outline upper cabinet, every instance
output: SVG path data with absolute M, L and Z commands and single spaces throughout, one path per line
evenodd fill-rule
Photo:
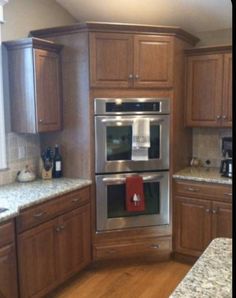
M 61 76 L 60 53 L 62 46 L 49 41 L 35 38 L 29 38 L 21 40 L 6 42 L 4 44 L 7 48 L 8 54 L 10 103 L 11 109 L 11 119 L 12 131 L 22 133 L 35 133 L 55 131 L 61 130 L 62 126 L 61 112 L 62 104 L 62 92 L 61 88 L 62 84 Z
M 125 34 L 115 33 L 90 33 L 90 86 L 93 87 L 126 88 L 147 88 L 172 87 L 173 81 L 173 37 L 169 36 L 153 35 Z
M 186 50 L 186 125 L 194 127 L 228 127 L 232 126 L 232 59 L 231 46 L 218 46 L 216 47 L 203 48 Z

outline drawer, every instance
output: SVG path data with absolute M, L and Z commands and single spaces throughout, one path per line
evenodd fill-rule
M 197 197 L 203 198 L 204 197 L 216 200 L 232 201 L 232 188 L 230 185 L 226 185 L 206 183 L 198 183 L 186 181 L 175 181 L 175 193 L 178 194 Z
M 21 232 L 35 226 L 64 213 L 67 211 L 74 209 L 87 203 L 90 201 L 90 186 L 85 188 L 71 192 L 62 196 L 58 196 L 46 202 L 21 212 L 19 216 L 16 218 L 16 222 L 17 232 Z
M 166 238 L 164 239 L 148 240 L 144 242 L 139 242 L 130 244 L 126 243 L 127 244 L 95 246 L 94 249 L 94 259 L 104 259 L 115 258 L 130 257 L 150 255 L 155 254 L 159 254 L 165 252 L 170 252 L 172 248 L 171 244 L 171 240 L 170 238 Z
M 8 244 L 12 242 L 14 242 L 14 221 L 11 221 L 0 225 L 0 247 L 1 247 Z

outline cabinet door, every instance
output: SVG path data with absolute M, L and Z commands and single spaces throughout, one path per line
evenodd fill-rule
M 14 298 L 18 297 L 17 286 L 17 278 L 16 263 L 15 248 L 14 244 L 10 244 L 10 245 L 0 248 L 0 297 L 9 298 Z
M 131 36 L 126 34 L 104 33 L 90 33 L 90 87 L 121 87 L 128 88 L 132 83 L 133 65 L 133 61 L 132 48 L 133 40 Z
M 38 132 L 42 132 L 60 130 L 61 128 L 61 95 L 62 97 L 61 88 L 61 83 L 60 62 L 59 55 L 56 53 L 38 49 L 34 49 L 35 65 L 35 85 L 37 107 L 36 120 L 36 124 L 38 128 Z
M 227 237 L 231 238 L 232 236 L 232 204 L 228 203 L 217 202 L 213 202 L 212 205 L 212 213 L 213 211 L 212 220 L 212 236 L 213 238 L 220 237 Z
M 224 72 L 223 91 L 222 114 L 222 126 L 227 127 L 231 127 L 232 125 L 232 55 L 233 54 L 229 53 L 224 55 Z
M 171 37 L 137 35 L 134 38 L 134 87 L 171 87 L 173 83 L 173 42 Z
M 41 297 L 51 289 L 55 286 L 57 275 L 56 277 L 55 254 L 56 250 L 58 249 L 55 244 L 55 238 L 57 234 L 56 230 L 57 224 L 57 220 L 53 220 L 48 222 L 30 230 L 18 236 L 18 261 L 19 267 L 20 289 L 21 297 Z
M 187 81 L 186 104 L 186 124 L 189 126 L 202 126 L 217 127 L 221 126 L 222 102 L 222 91 L 223 69 L 223 54 L 213 54 L 211 55 L 205 55 L 191 56 L 187 58 L 187 70 L 186 77 Z
M 177 252 L 189 255 L 195 256 L 199 256 L 209 243 L 211 239 L 211 216 L 210 211 L 211 203 L 207 201 L 198 199 L 186 198 L 177 196 L 174 203 L 175 207 L 175 223 L 174 227 L 175 231 L 175 247 Z
M 90 262 L 91 258 L 91 241 L 90 218 L 90 205 L 86 205 L 66 214 L 59 219 L 61 230 L 58 234 L 57 243 L 57 266 L 60 277 L 61 283 L 67 278 L 77 272 L 84 267 Z

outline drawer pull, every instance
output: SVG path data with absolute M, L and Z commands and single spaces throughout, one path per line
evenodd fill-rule
M 215 210 L 214 208 L 212 211 L 213 214 L 216 214 L 217 212 L 216 208 Z
M 205 213 L 210 213 L 211 210 L 208 208 L 204 210 L 207 212 Z
M 76 198 L 72 199 L 72 202 L 77 202 L 81 199 L 79 198 Z
M 46 214 L 46 212 L 42 211 L 44 212 L 40 212 L 33 215 L 33 217 L 37 218 L 37 219 L 42 217 L 42 216 Z
M 189 187 L 185 188 L 187 191 L 196 192 L 200 191 L 198 190 L 200 189 Z
M 232 193 L 224 193 L 225 196 L 232 196 Z
M 154 244 L 150 245 L 150 248 L 157 249 L 161 248 L 160 247 L 160 245 L 158 244 Z

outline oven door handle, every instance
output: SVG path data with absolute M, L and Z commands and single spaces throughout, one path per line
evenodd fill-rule
M 109 185 L 110 184 L 114 185 L 115 184 L 124 184 L 126 180 L 125 176 L 124 178 L 114 178 L 116 177 L 111 178 L 105 177 L 107 178 L 103 178 L 102 180 L 105 184 Z M 150 175 L 146 176 L 140 176 L 142 177 L 144 182 L 148 182 L 160 180 L 165 176 L 162 175 Z M 128 175 L 127 177 L 129 177 Z
M 137 118 L 133 117 L 131 118 L 115 119 L 105 119 L 105 118 L 101 120 L 103 123 L 107 123 L 122 122 L 120 123 L 125 122 L 132 122 Z M 164 120 L 165 119 L 160 119 L 145 117 L 148 118 L 150 122 L 163 122 Z

